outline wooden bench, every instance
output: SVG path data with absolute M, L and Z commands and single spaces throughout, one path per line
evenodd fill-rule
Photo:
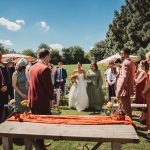
M 0 125 L 0 137 L 2 137 L 2 142 L 3 150 L 13 150 L 13 147 L 12 138 L 23 138 L 24 140 L 25 146 L 25 150 L 32 150 L 32 146 L 33 144 L 36 148 L 36 145 L 33 139 L 39 138 L 42 139 L 62 140 L 83 141 L 90 141 L 97 142 L 97 143 L 92 149 L 92 150 L 96 150 L 103 142 L 111 142 L 111 146 L 112 150 L 120 150 L 121 148 L 121 144 L 124 143 L 138 143 L 139 139 L 135 130 L 133 126 L 131 125 L 118 124 L 106 125 L 75 125 L 55 124 L 45 124 L 39 123 L 23 122 L 19 122 L 7 121 L 1 124 Z
M 114 103 L 116 102 L 114 101 L 118 98 L 114 97 L 111 97 L 111 102 Z M 131 96 L 130 98 L 131 102 L 135 101 L 135 96 Z
M 131 106 L 132 109 L 141 108 L 147 108 L 147 104 L 138 104 L 132 103 Z M 113 103 L 113 108 L 116 109 L 118 108 L 119 104 L 120 103 Z

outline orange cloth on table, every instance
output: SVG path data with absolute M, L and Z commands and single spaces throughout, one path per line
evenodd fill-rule
M 20 115 L 21 121 L 26 122 L 33 122 L 49 124 L 63 124 L 80 125 L 91 125 L 108 124 L 132 124 L 131 118 L 127 116 L 126 115 L 125 120 L 118 120 L 112 116 L 72 116 L 68 115 L 64 116 L 46 115 L 34 115 L 30 114 L 30 118 L 29 116 L 25 116 L 22 114 Z M 15 117 L 13 116 L 6 121 L 19 121 L 19 119 L 15 119 Z

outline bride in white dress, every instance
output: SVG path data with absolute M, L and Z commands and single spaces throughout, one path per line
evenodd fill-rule
M 69 101 L 69 108 L 74 108 L 78 111 L 82 111 L 89 107 L 89 102 L 87 92 L 87 88 L 86 90 L 87 85 L 87 81 L 85 79 L 85 72 L 82 68 L 82 64 L 80 63 L 77 64 L 77 69 L 75 69 L 72 75 L 72 76 L 75 80 L 72 86 L 71 87 L 68 97 Z

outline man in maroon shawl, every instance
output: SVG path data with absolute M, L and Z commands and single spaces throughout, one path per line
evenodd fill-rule
M 54 90 L 53 85 L 51 79 L 51 72 L 48 66 L 49 60 L 50 62 L 49 52 L 47 49 L 43 48 L 42 48 L 38 50 L 38 62 L 32 66 L 31 67 L 29 71 L 29 91 L 28 95 L 29 105 L 32 113 L 35 114 L 45 115 L 49 115 L 51 114 L 50 110 L 50 106 L 51 102 L 54 98 Z M 37 143 L 43 150 L 44 148 L 44 140 L 40 139 L 39 139 L 35 141 L 37 142 Z
M 29 105 L 33 114 L 37 114 L 46 115 L 51 114 L 50 109 L 50 101 L 53 100 L 54 96 L 54 90 L 51 79 L 51 72 L 48 66 L 49 60 L 50 62 L 49 51 L 46 49 L 43 48 L 38 50 L 38 57 L 39 59 L 37 63 L 32 66 L 31 67 L 29 71 L 29 94 L 28 92 Z

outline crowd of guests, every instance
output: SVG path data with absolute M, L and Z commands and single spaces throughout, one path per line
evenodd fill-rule
M 55 96 L 54 89 L 59 89 L 63 94 L 65 91 L 65 86 L 67 75 L 67 71 L 63 67 L 62 62 L 58 62 L 57 68 L 54 68 L 50 63 L 49 50 L 42 48 L 38 50 L 38 60 L 32 64 L 27 65 L 27 61 L 23 58 L 18 61 L 15 65 L 11 58 L 5 60 L 5 62 L 1 63 L 0 70 L 0 122 L 4 121 L 3 120 L 3 114 L 7 115 L 7 109 L 4 109 L 4 104 L 7 104 L 10 99 L 15 99 L 16 103 L 15 102 L 16 107 L 20 113 L 23 113 L 25 108 L 21 105 L 21 101 L 28 99 L 30 109 L 33 114 L 50 115 L 51 113 L 50 108 L 55 101 Z M 135 64 L 130 58 L 130 50 L 124 47 L 120 52 L 121 59 L 116 59 L 109 63 L 109 68 L 105 71 L 106 79 L 106 84 L 108 91 L 108 98 L 110 102 L 112 96 L 116 96 L 120 101 L 122 108 L 128 116 L 132 117 L 130 96 L 136 94 L 136 98 L 135 102 L 141 104 L 145 102 L 148 106 L 146 110 L 142 110 L 142 116 L 138 119 L 146 119 L 148 128 L 148 135 L 150 138 L 150 72 L 149 68 L 150 60 L 150 51 L 146 55 L 146 60 L 142 60 L 139 64 L 137 70 Z M 69 92 L 68 97 L 69 108 L 74 108 L 78 111 L 82 111 L 88 108 L 94 110 L 100 111 L 104 103 L 104 96 L 102 88 L 103 81 L 101 73 L 96 63 L 91 63 L 87 72 L 82 68 L 82 64 L 79 62 L 76 68 L 71 75 L 71 79 L 73 82 Z M 2 54 L 0 54 L 0 63 L 2 58 Z M 39 140 L 39 144 L 44 141 Z
M 131 106 L 131 102 L 130 97 L 135 95 L 135 99 L 134 103 L 141 104 L 147 104 L 147 108 L 143 108 L 142 111 L 140 118 L 139 116 L 139 121 L 146 121 L 148 129 L 148 133 L 147 137 L 150 138 L 150 76 L 150 65 L 149 67 L 150 61 L 150 53 L 149 51 L 146 55 L 146 60 L 142 60 L 136 65 L 130 58 L 130 50 L 125 48 L 123 49 L 122 49 L 120 53 L 121 59 L 115 59 L 109 63 L 109 67 L 105 72 L 106 86 L 108 93 L 108 97 L 109 101 L 111 101 L 111 97 L 117 97 L 120 102 L 120 105 L 125 112 L 128 116 L 132 117 Z

